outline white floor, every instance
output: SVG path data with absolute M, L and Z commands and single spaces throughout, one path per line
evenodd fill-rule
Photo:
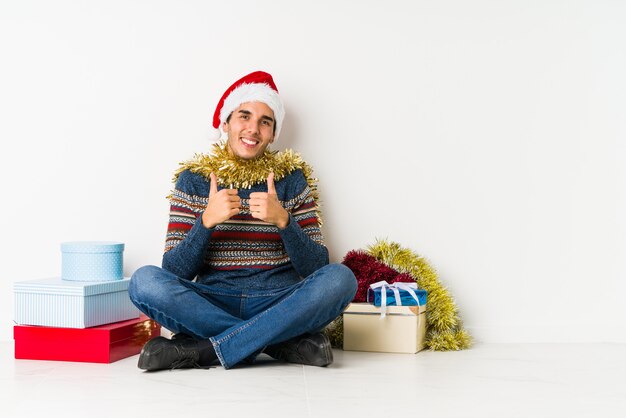
M 107 364 L 14 360 L 12 343 L 3 341 L 0 345 L 0 417 L 165 417 L 361 417 L 385 417 L 399 414 L 419 417 L 626 417 L 626 345 L 610 344 L 549 345 L 545 344 L 478 344 L 472 349 L 459 352 L 422 352 L 415 355 L 367 353 L 335 351 L 335 363 L 327 368 L 319 368 L 277 363 L 269 359 L 258 365 L 227 370 L 219 367 L 208 370 L 181 370 L 146 373 L 136 368 L 137 356 Z

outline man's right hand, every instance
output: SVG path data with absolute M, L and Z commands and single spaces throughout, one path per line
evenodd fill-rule
M 218 192 L 217 179 L 214 173 L 210 173 L 210 188 L 208 204 L 203 213 L 202 218 L 203 225 L 207 228 L 213 228 L 217 225 L 229 219 L 240 212 L 241 206 L 241 200 L 236 189 L 223 189 Z

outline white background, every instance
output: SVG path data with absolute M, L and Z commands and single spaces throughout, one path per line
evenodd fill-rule
M 166 228 L 171 177 L 180 162 L 208 149 L 207 128 L 217 101 L 229 83 L 254 70 L 272 72 L 287 107 L 287 117 L 277 148 L 294 147 L 313 166 L 320 181 L 327 244 L 333 261 L 340 262 L 348 250 L 362 248 L 384 237 L 427 257 L 455 298 L 467 327 L 479 342 L 626 342 L 626 165 L 624 161 L 626 146 L 626 2 L 605 0 L 573 1 L 264 1 L 0 1 L 0 167 L 3 185 L 1 211 L 0 340 L 12 340 L 12 282 L 60 275 L 60 242 L 78 240 L 112 240 L 125 242 L 124 269 L 127 276 L 144 264 L 160 264 Z

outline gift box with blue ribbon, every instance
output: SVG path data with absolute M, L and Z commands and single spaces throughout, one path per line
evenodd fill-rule
M 379 307 L 390 306 L 419 306 L 426 305 L 427 301 L 427 292 L 423 289 L 418 289 L 417 284 L 413 283 L 398 282 L 390 284 L 385 281 L 381 281 L 369 286 L 367 297 L 367 302 Z
M 426 313 L 427 291 L 418 288 L 416 283 L 397 282 L 389 285 L 385 280 L 370 285 L 368 290 L 367 303 L 351 303 L 345 310 L 343 314 L 344 336 L 344 350 L 384 352 L 407 353 L 416 353 L 423 349 L 426 329 Z
M 426 305 L 416 306 L 390 306 L 383 308 L 375 306 L 369 303 L 350 303 L 343 313 L 343 328 L 344 332 L 343 349 L 349 351 L 385 352 L 392 353 L 416 353 L 423 349 L 426 330 Z

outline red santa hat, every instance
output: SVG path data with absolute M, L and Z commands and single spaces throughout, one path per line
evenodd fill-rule
M 218 140 L 221 136 L 220 126 L 225 122 L 229 115 L 243 103 L 252 102 L 261 102 L 266 104 L 274 112 L 275 126 L 275 139 L 279 136 L 285 113 L 284 107 L 276 86 L 271 75 L 262 71 L 256 71 L 243 77 L 235 82 L 226 90 L 219 101 L 214 113 L 212 125 L 213 125 L 214 140 Z

